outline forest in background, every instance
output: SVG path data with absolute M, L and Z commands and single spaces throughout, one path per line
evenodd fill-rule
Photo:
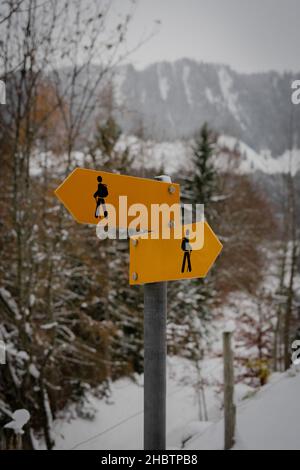
M 99 241 L 93 227 L 76 224 L 54 196 L 53 190 L 75 166 L 78 148 L 84 155 L 85 167 L 152 178 L 164 172 L 164 168 L 143 168 L 143 159 L 134 162 L 127 147 L 119 151 L 117 145 L 122 132 L 114 118 L 113 90 L 107 84 L 115 66 L 122 58 L 118 53 L 126 35 L 130 14 L 124 17 L 112 33 L 105 30 L 109 9 L 89 12 L 78 1 L 72 10 L 69 1 L 49 2 L 38 8 L 35 0 L 27 0 L 21 13 L 11 10 L 0 20 L 1 50 L 1 77 L 7 85 L 7 104 L 0 107 L 0 153 L 1 165 L 0 230 L 1 234 L 0 295 L 0 337 L 7 346 L 7 364 L 0 366 L 0 428 L 4 425 L 15 409 L 26 408 L 32 416 L 23 441 L 26 448 L 33 447 L 33 432 L 42 435 L 49 449 L 54 445 L 51 429 L 53 420 L 69 403 L 78 403 L 78 412 L 87 392 L 91 390 L 100 397 L 109 397 L 111 380 L 143 372 L 143 288 L 128 286 L 128 241 Z M 193 169 L 188 169 L 183 161 L 181 171 L 172 175 L 172 180 L 181 184 L 185 202 L 204 202 L 206 216 L 225 247 L 217 265 L 205 280 L 169 283 L 168 332 L 168 350 L 170 355 L 179 355 L 191 360 L 197 370 L 199 391 L 205 387 L 201 377 L 201 361 L 210 354 L 216 326 L 235 293 L 252 299 L 251 308 L 237 311 L 239 379 L 257 385 L 265 384 L 271 371 L 284 370 L 290 366 L 291 342 L 297 334 L 299 322 L 295 280 L 298 272 L 297 202 L 294 176 L 290 172 L 282 176 L 276 190 L 280 196 L 277 205 L 254 179 L 237 171 L 240 158 L 239 151 L 218 147 L 216 135 L 209 123 L 198 130 L 192 147 Z M 95 78 L 92 72 L 94 57 L 102 52 L 105 59 L 102 73 Z M 81 131 L 87 117 L 97 115 L 94 128 L 88 133 Z M 214 165 L 214 159 L 226 157 L 227 167 L 219 172 Z M 271 267 L 275 272 L 272 286 L 266 283 Z M 83 72 L 87 78 L 85 88 L 77 88 Z M 37 175 L 31 170 L 38 158 L 40 170 Z M 66 73 L 59 73 L 62 60 L 68 65 Z M 102 80 L 104 85 L 101 95 L 94 94 Z

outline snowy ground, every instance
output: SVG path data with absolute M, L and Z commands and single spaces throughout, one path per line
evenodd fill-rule
M 172 449 L 223 449 L 223 427 L 222 394 L 223 372 L 222 349 L 222 330 L 230 328 L 238 337 L 241 306 L 244 313 L 256 311 L 255 299 L 240 293 L 234 293 L 216 316 L 210 342 L 211 357 L 202 361 L 202 376 L 206 384 L 205 392 L 208 414 L 208 422 L 200 422 L 197 396 L 195 391 L 196 373 L 194 365 L 187 360 L 177 357 L 168 358 L 167 365 L 168 378 L 167 387 L 167 448 Z M 77 417 L 72 408 L 64 412 L 61 419 L 56 420 L 53 431 L 57 449 L 142 449 L 143 443 L 143 376 L 137 376 L 135 382 L 128 379 L 119 380 L 111 384 L 111 395 L 108 400 L 95 398 L 91 394 L 84 407 L 85 412 L 94 411 L 94 420 L 89 420 Z M 300 449 L 300 443 L 297 433 L 300 428 L 300 373 L 295 370 L 280 374 L 272 374 L 268 384 L 258 391 L 242 383 L 235 385 L 235 399 L 237 407 L 237 422 L 236 449 Z M 265 274 L 264 289 L 271 294 L 276 288 L 276 270 L 271 262 L 269 268 Z M 235 337 L 232 345 L 235 355 L 242 353 L 240 341 Z M 240 373 L 235 362 L 235 374 Z M 249 355 L 250 350 L 243 351 Z
M 237 421 L 236 444 L 234 449 L 300 449 L 299 433 L 300 423 L 300 370 L 295 368 L 285 373 L 274 374 L 267 385 L 256 392 L 248 387 L 241 385 L 236 386 Z M 94 421 L 77 418 L 69 420 L 57 420 L 54 427 L 57 449 L 96 449 L 142 449 L 143 441 L 143 395 L 142 376 L 137 383 L 127 380 L 120 380 L 113 384 L 111 397 L 109 402 L 90 397 L 89 406 L 96 410 Z M 206 395 L 208 406 L 209 422 L 199 422 L 195 393 L 192 383 L 194 374 L 192 365 L 183 359 L 173 358 L 168 360 L 167 423 L 167 448 L 172 449 L 222 449 L 224 424 L 220 405 L 221 397 L 216 393 L 217 389 L 216 385 L 222 373 L 221 359 L 206 360 L 202 373 L 210 382 Z
M 300 390 L 300 371 L 295 368 L 281 374 L 274 374 L 268 384 L 249 399 L 240 404 L 237 409 L 237 425 L 235 450 L 300 450 L 299 430 L 300 428 L 300 408 L 299 404 Z M 202 433 L 194 436 L 187 445 L 186 448 L 199 450 L 204 449 L 219 450 L 223 449 L 224 435 L 224 423 L 222 418 L 220 421 L 212 425 Z
M 92 421 L 80 418 L 72 419 L 68 422 L 61 420 L 57 420 L 54 426 L 54 432 L 57 449 L 142 449 L 143 443 L 143 377 L 139 376 L 136 384 L 128 379 L 123 379 L 112 384 L 112 395 L 108 402 L 91 396 L 89 400 L 89 406 L 96 410 L 95 417 Z M 192 384 L 195 379 L 195 372 L 193 366 L 185 360 L 178 358 L 168 358 L 167 411 L 167 445 L 171 448 L 181 448 L 183 439 L 190 424 L 198 420 L 198 411 L 195 391 Z M 217 383 L 222 373 L 222 364 L 220 359 L 206 360 L 203 369 L 203 376 L 213 384 Z M 215 394 L 217 386 L 213 385 L 207 389 L 207 398 L 209 419 L 216 419 L 219 415 L 219 401 Z

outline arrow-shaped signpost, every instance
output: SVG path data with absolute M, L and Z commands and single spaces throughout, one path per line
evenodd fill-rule
M 111 215 L 107 209 L 107 205 L 114 209 L 115 213 L 115 217 L 110 219 L 110 224 L 116 227 L 125 229 L 129 227 L 130 223 L 135 217 L 135 212 L 138 211 L 138 205 L 143 205 L 148 216 L 141 220 L 140 230 L 147 229 L 151 226 L 151 206 L 155 204 L 163 204 L 172 205 L 180 202 L 180 189 L 178 184 L 158 181 L 154 180 L 123 175 L 88 169 L 76 168 L 63 182 L 55 191 L 55 194 L 77 222 L 85 224 L 97 224 L 106 215 L 111 218 Z
M 178 279 L 205 277 L 221 250 L 222 245 L 206 222 L 202 222 L 181 226 L 181 221 L 176 223 L 170 211 L 163 223 L 168 226 L 170 236 L 165 239 L 160 228 L 153 228 L 152 208 L 163 205 L 168 208 L 174 205 L 180 206 L 179 185 L 164 181 L 158 181 L 86 169 L 76 168 L 55 191 L 56 195 L 78 222 L 88 224 L 97 224 L 106 220 L 117 228 L 129 230 L 134 219 L 143 206 L 146 216 L 139 218 L 137 226 L 140 232 L 130 238 L 130 262 L 129 277 L 131 285 L 144 284 L 144 449 L 149 450 L 164 450 L 166 446 L 166 352 L 167 281 Z

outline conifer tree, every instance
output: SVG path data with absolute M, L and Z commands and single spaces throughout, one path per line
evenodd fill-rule
M 201 362 L 208 347 L 209 324 L 214 295 L 213 280 L 209 278 L 192 280 L 174 284 L 174 297 L 171 320 L 169 327 L 169 335 L 174 353 L 180 354 L 194 362 L 196 370 L 197 382 L 194 384 L 199 408 L 198 412 L 200 420 L 207 420 L 207 414 L 203 379 L 201 375 Z M 193 171 L 185 178 L 183 186 L 183 199 L 185 203 L 205 204 L 205 218 L 210 221 L 213 217 L 213 203 L 217 190 L 217 174 L 212 161 L 215 150 L 216 138 L 213 133 L 205 123 L 196 136 L 192 147 L 193 157 Z
M 195 137 L 192 147 L 194 171 L 192 177 L 188 178 L 186 184 L 188 197 L 192 203 L 204 204 L 205 216 L 208 221 L 213 218 L 213 209 L 212 204 L 217 191 L 217 173 L 213 163 L 213 157 L 215 153 L 216 145 L 216 136 L 212 130 L 208 127 L 207 123 L 205 123 Z

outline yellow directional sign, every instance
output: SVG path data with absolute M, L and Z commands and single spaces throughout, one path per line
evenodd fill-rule
M 131 285 L 182 279 L 205 277 L 222 249 L 222 245 L 206 221 L 193 224 L 182 227 L 182 236 L 179 240 L 173 237 L 170 239 L 151 239 L 148 234 L 132 237 L 130 241 L 130 283 Z M 195 242 L 196 239 L 190 237 L 190 233 L 198 234 L 202 239 L 200 245 Z
M 171 183 L 142 178 L 134 177 L 87 169 L 76 168 L 63 182 L 55 191 L 56 195 L 75 219 L 80 223 L 89 224 L 97 224 L 101 220 L 111 216 L 111 212 L 115 209 L 115 226 L 121 228 L 127 228 L 131 220 L 135 219 L 138 209 L 135 204 L 144 204 L 147 211 L 146 223 L 141 220 L 139 228 L 148 230 L 150 226 L 151 216 L 151 204 L 162 204 L 173 205 L 175 202 L 179 204 L 180 196 L 179 185 Z

